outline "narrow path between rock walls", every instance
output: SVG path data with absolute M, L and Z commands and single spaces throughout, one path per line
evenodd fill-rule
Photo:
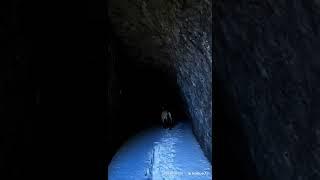
M 202 151 L 192 132 L 191 125 L 187 123 L 179 123 L 171 130 L 158 127 L 151 128 L 140 133 L 133 137 L 125 144 L 122 147 L 113 158 L 108 168 L 108 179 L 111 180 L 208 180 L 212 179 L 212 168 L 211 163 L 207 160 Z

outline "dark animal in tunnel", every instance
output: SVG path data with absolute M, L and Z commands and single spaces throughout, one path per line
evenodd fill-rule
M 168 110 L 164 110 L 164 108 L 161 114 L 161 121 L 164 128 L 169 128 L 171 129 L 174 125 L 174 121 L 172 117 L 170 112 Z

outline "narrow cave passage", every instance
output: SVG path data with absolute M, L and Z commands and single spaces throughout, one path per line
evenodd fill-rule
M 211 179 L 211 165 L 205 157 L 198 143 L 193 134 L 190 120 L 186 114 L 184 101 L 182 99 L 175 79 L 174 72 L 165 67 L 163 68 L 147 64 L 124 61 L 121 59 L 116 63 L 115 82 L 113 91 L 116 95 L 114 105 L 114 120 L 109 125 L 109 141 L 112 141 L 112 150 L 109 156 L 109 161 L 108 176 L 110 180 L 114 179 L 129 178 L 153 179 L 162 178 L 187 178 L 195 179 L 200 178 Z M 176 122 L 176 126 L 169 130 L 162 127 L 160 115 L 162 110 L 162 105 L 172 113 L 173 118 Z M 187 174 L 197 170 L 207 174 L 195 176 L 191 176 Z
M 153 1 L 115 1 L 109 0 L 109 18 L 112 31 L 113 44 L 115 57 L 111 58 L 109 73 L 108 88 L 109 111 L 108 130 L 108 148 L 111 149 L 107 159 L 109 179 L 211 179 L 212 170 L 211 166 L 212 156 L 212 90 L 211 86 L 212 82 L 211 33 L 211 2 L 174 2 L 165 1 L 157 3 Z M 171 112 L 174 119 L 180 122 L 171 130 L 162 128 L 161 119 L 163 105 Z M 188 173 L 197 173 L 190 176 Z M 201 8 L 201 14 L 197 7 Z
M 109 122 L 108 136 L 112 149 L 108 157 L 108 164 L 112 157 L 122 144 L 130 137 L 144 129 L 155 126 L 160 126 L 161 124 L 160 118 L 161 112 L 161 106 L 166 106 L 166 108 L 172 112 L 173 118 L 179 121 L 183 121 L 187 119 L 183 107 L 183 103 L 178 92 L 178 90 L 174 83 L 172 78 L 160 69 L 148 65 L 125 61 L 124 63 L 119 56 L 119 59 L 115 65 L 115 72 L 112 93 L 113 98 L 112 111 L 113 116 Z

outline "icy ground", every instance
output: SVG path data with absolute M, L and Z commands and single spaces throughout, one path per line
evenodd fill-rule
M 171 130 L 158 127 L 152 128 L 142 132 L 133 137 L 124 145 L 122 147 L 113 158 L 108 169 L 108 179 L 111 180 L 208 180 L 212 179 L 212 168 L 211 163 L 207 160 L 193 134 L 190 125 L 186 123 L 180 123 Z

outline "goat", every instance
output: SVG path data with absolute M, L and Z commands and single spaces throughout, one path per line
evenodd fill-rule
M 165 128 L 169 127 L 171 130 L 172 125 L 173 127 L 174 122 L 173 120 L 170 112 L 166 110 L 163 110 L 161 114 L 161 120 L 164 128 Z

